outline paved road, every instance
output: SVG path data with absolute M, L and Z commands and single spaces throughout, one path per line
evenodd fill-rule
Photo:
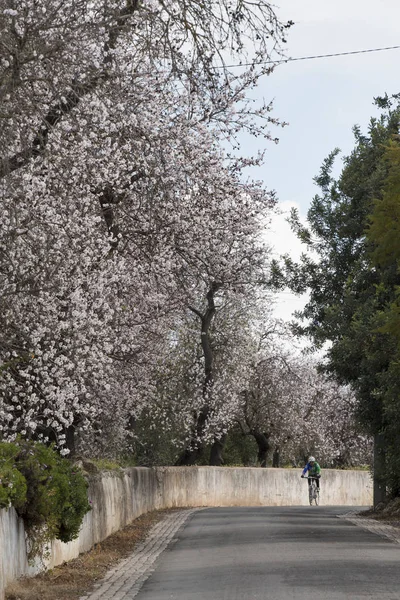
M 177 534 L 176 539 L 157 559 L 154 571 L 137 591 L 125 597 L 140 600 L 390 600 L 400 600 L 400 545 L 335 516 L 341 513 L 348 512 L 350 508 L 302 507 L 273 507 L 239 508 L 209 508 L 193 513 Z

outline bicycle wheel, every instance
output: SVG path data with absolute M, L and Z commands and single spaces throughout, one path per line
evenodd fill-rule
M 313 503 L 314 493 L 314 489 L 312 485 L 310 485 L 309 488 L 309 503 L 311 507 Z
M 315 505 L 318 506 L 319 504 L 319 491 L 316 487 L 314 490 L 314 497 Z

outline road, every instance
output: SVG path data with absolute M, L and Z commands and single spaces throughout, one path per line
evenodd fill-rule
M 360 528 L 345 520 L 337 518 L 338 514 L 348 512 L 349 508 L 319 507 L 252 507 L 210 508 L 194 513 L 177 534 L 176 539 L 158 558 L 153 572 L 135 596 L 136 600 L 395 600 L 400 600 L 400 545 Z

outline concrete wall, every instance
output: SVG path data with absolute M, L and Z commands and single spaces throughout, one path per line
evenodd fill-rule
M 291 506 L 308 504 L 308 490 L 307 481 L 300 478 L 301 470 L 291 469 L 229 468 L 223 467 L 167 467 L 156 469 L 160 474 L 162 501 L 164 507 L 187 506 Z M 372 504 L 372 481 L 369 473 L 365 471 L 324 470 L 321 480 L 321 504 L 330 505 L 368 506 Z
M 78 539 L 68 544 L 56 541 L 52 545 L 50 558 L 46 566 L 50 568 L 76 557 L 144 513 L 156 509 L 176 507 L 207 506 L 269 506 L 306 505 L 308 501 L 307 481 L 300 479 L 300 470 L 279 469 L 201 467 L 161 467 L 153 469 L 140 468 L 125 469 L 122 476 L 111 473 L 91 478 L 88 493 L 93 509 L 85 517 Z M 0 511 L 0 600 L 4 599 L 4 588 L 11 581 L 23 575 L 32 575 L 44 569 L 42 564 L 28 565 L 26 555 L 24 527 L 13 508 Z M 367 506 L 372 504 L 372 483 L 369 473 L 362 471 L 346 471 L 324 470 L 321 482 L 321 505 L 342 505 Z
M 160 502 L 158 476 L 155 470 L 144 468 L 126 469 L 122 477 L 112 473 L 106 473 L 101 476 L 91 477 L 89 484 L 88 495 L 92 505 L 92 509 L 84 518 L 79 537 L 75 540 L 67 544 L 57 540 L 52 543 L 50 558 L 46 563 L 46 567 L 50 568 L 77 557 L 81 553 L 89 550 L 96 544 L 126 525 L 142 514 L 163 506 Z M 0 510 L 0 600 L 4 599 L 4 589 L 8 583 L 23 575 L 33 575 L 43 570 L 43 565 L 39 560 L 33 565 L 28 565 L 25 542 L 25 534 L 22 520 L 18 518 L 14 508 Z

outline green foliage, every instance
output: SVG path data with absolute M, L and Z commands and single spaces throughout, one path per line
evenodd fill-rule
M 2 482 L 8 482 L 9 474 L 13 473 L 17 490 L 13 496 L 9 491 L 5 501 L 14 506 L 19 516 L 23 518 L 30 545 L 30 558 L 43 552 L 44 545 L 54 539 L 69 542 L 77 537 L 84 516 L 90 509 L 87 493 L 87 483 L 80 470 L 69 461 L 58 454 L 52 447 L 48 447 L 38 442 L 29 441 L 18 438 L 14 444 L 0 443 L 0 469 Z M 2 484 L 3 490 L 9 490 L 10 486 Z
M 394 355 L 389 368 L 387 372 L 382 373 L 381 382 L 381 392 L 385 418 L 385 440 L 387 460 L 387 465 L 386 480 L 392 496 L 400 497 L 400 368 L 399 357 L 398 353 Z
M 369 218 L 369 225 L 367 233 L 368 238 L 373 244 L 371 255 L 374 265 L 381 270 L 391 268 L 394 264 L 397 273 L 400 262 L 400 146 L 398 141 L 392 140 L 386 148 L 384 156 L 388 170 L 388 174 L 385 181 L 382 198 L 374 201 L 372 213 Z
M 99 459 L 95 458 L 90 460 L 99 471 L 114 471 L 121 472 L 122 470 L 121 465 L 114 461 L 107 459 Z
M 224 450 L 224 466 L 257 466 L 257 456 L 258 448 L 253 436 L 243 434 L 238 427 L 234 427 L 227 435 Z
M 166 428 L 162 417 L 158 418 L 157 415 L 142 414 L 136 421 L 131 443 L 132 449 L 132 454 L 124 456 L 122 461 L 124 466 L 133 465 L 150 467 L 155 466 L 170 466 L 175 464 L 179 454 L 179 450 L 176 445 L 176 439 L 179 439 L 180 433 L 174 426 Z
M 374 334 L 385 338 L 388 355 L 388 367 L 380 373 L 379 386 L 376 392 L 379 396 L 383 409 L 384 431 L 387 456 L 387 481 L 393 495 L 400 496 L 400 306 L 400 146 L 397 137 L 386 148 L 385 157 L 388 169 L 388 173 L 383 190 L 382 199 L 375 200 L 367 231 L 367 237 L 370 242 L 370 257 L 374 268 L 379 276 L 379 283 L 376 287 L 375 296 L 377 307 L 374 315 L 373 328 Z
M 22 473 L 18 470 L 15 463 L 15 459 L 18 453 L 18 449 L 15 445 L 3 442 L 0 442 L 0 508 L 7 508 L 13 506 L 17 509 L 22 508 L 26 502 L 27 496 L 27 485 L 26 480 Z
M 306 229 L 294 214 L 291 224 L 301 240 L 317 254 L 317 259 L 305 257 L 299 265 L 286 261 L 286 284 L 296 291 L 310 289 L 310 299 L 300 316 L 302 321 L 297 325 L 296 332 L 308 336 L 317 348 L 323 347 L 326 342 L 330 342 L 323 368 L 341 383 L 350 384 L 357 393 L 359 419 L 366 431 L 374 435 L 384 435 L 388 455 L 388 471 L 391 488 L 394 493 L 400 493 L 396 478 L 399 448 L 394 429 L 400 430 L 400 419 L 394 427 L 400 388 L 394 363 L 399 361 L 398 347 L 400 339 L 399 265 L 400 253 L 399 235 L 400 199 L 400 159 L 396 137 L 399 129 L 400 109 L 397 97 L 391 100 L 387 97 L 376 102 L 384 111 L 380 119 L 371 119 L 368 134 L 362 134 L 358 127 L 354 128 L 355 144 L 353 152 L 344 159 L 344 166 L 337 180 L 332 177 L 333 164 L 337 154 L 337 149 L 325 161 L 316 181 L 322 192 L 314 198 L 308 214 L 309 225 Z

